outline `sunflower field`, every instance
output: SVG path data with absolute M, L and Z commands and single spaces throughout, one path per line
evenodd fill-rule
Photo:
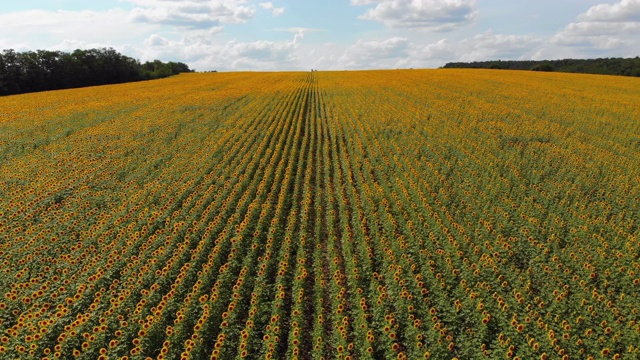
M 0 359 L 17 359 L 623 359 L 640 359 L 640 79 L 591 75 L 483 70 L 423 70 L 183 74 L 162 80 L 0 97 Z

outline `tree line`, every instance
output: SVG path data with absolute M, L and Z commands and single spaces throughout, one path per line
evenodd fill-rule
M 518 70 L 549 71 L 597 74 L 612 75 L 633 76 L 640 77 L 640 56 L 633 58 L 614 58 L 580 59 L 547 60 L 537 61 L 532 60 L 504 61 L 500 60 L 492 61 L 462 62 L 451 62 L 446 64 L 443 68 L 474 68 L 495 69 Z
M 149 61 L 143 63 L 133 58 L 121 54 L 111 48 L 100 48 L 102 49 L 77 50 L 70 52 L 40 50 L 23 52 L 17 52 L 11 49 L 0 52 L 0 95 L 7 95 L 41 91 L 120 83 L 162 78 L 185 72 L 193 72 L 186 64 L 178 62 L 163 62 L 159 60 Z

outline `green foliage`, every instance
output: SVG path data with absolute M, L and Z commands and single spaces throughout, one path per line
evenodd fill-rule
M 158 60 L 141 64 L 139 61 L 121 54 L 111 48 L 76 50 L 71 53 L 41 50 L 18 53 L 13 50 L 5 50 L 0 53 L 0 95 L 8 95 L 41 91 L 120 83 L 161 78 L 192 71 L 186 64 L 177 62 L 164 63 Z
M 452 62 L 445 64 L 443 68 L 479 68 L 492 69 L 515 70 L 550 71 L 578 73 L 583 73 L 630 76 L 640 77 L 640 56 L 633 58 L 615 58 L 581 59 L 545 60 L 540 61 L 528 60 L 521 61 L 507 60 L 467 62 Z
M 544 62 L 535 65 L 530 69 L 533 71 L 544 71 L 549 72 L 554 71 L 554 67 L 549 63 L 548 62 Z

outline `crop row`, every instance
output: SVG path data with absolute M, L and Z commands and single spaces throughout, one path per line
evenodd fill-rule
M 301 358 L 305 359 L 450 358 L 617 358 L 638 355 L 640 340 L 640 229 L 640 156 L 636 80 L 593 76 L 458 70 L 428 71 L 190 74 L 153 82 L 24 95 L 0 99 L 5 115 L 0 121 L 0 356 L 9 358 L 160 359 Z

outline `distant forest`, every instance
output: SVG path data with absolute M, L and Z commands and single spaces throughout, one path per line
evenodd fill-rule
M 612 75 L 633 76 L 640 77 L 640 56 L 633 58 L 610 58 L 588 59 L 574 59 L 531 61 L 527 60 L 523 61 L 502 61 L 456 62 L 447 63 L 443 68 L 473 68 L 519 70 L 548 71 Z
M 119 53 L 110 47 L 101 49 L 77 50 L 70 53 L 58 51 L 49 51 L 43 50 L 23 52 L 17 52 L 13 50 L 3 50 L 0 54 L 0 95 L 7 95 L 41 91 L 120 83 L 162 78 L 185 72 L 192 72 L 186 64 L 178 62 L 171 62 L 165 63 L 158 60 L 142 63 L 137 60 Z

